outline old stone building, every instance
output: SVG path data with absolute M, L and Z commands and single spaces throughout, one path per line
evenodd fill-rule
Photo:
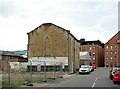
M 45 23 L 41 25 L 32 31 L 28 33 L 28 61 L 29 59 L 32 63 L 32 64 L 37 65 L 37 63 L 33 63 L 33 60 L 35 62 L 44 61 L 48 64 L 46 65 L 52 65 L 53 62 L 58 62 L 62 63 L 63 67 L 63 68 L 67 69 L 71 72 L 77 71 L 75 70 L 79 68 L 79 43 L 77 39 L 70 33 L 70 31 L 64 29 L 54 24 L 50 23 Z

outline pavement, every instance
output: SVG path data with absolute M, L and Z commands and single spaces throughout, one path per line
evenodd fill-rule
M 21 86 L 24 87 L 30 88 L 34 87 L 36 88 L 43 87 L 41 88 L 46 87 L 49 89 L 50 87 L 51 89 L 62 87 L 70 87 L 68 88 L 73 87 L 79 87 L 77 88 L 82 87 L 88 87 L 92 88 L 97 87 L 103 87 L 108 88 L 106 87 L 113 89 L 111 88 L 120 89 L 120 84 L 114 84 L 113 82 L 109 77 L 109 70 L 110 72 L 109 68 L 100 67 L 102 68 L 98 68 L 94 71 L 89 74 L 82 74 L 82 75 L 78 73 L 73 74 L 69 75 L 65 74 L 64 76 L 63 74 L 63 78 L 56 78 L 55 80 L 51 79 L 47 79 L 49 80 L 46 82 L 34 83 L 33 86 Z
M 62 76 L 64 77 L 63 78 L 49 79 L 47 79 L 47 82 L 43 82 L 41 81 L 38 83 L 33 83 L 33 86 L 28 86 L 24 85 L 20 87 L 52 87 L 56 86 L 60 83 L 66 80 L 69 80 L 70 77 L 75 76 L 75 74 L 68 74 L 70 75 L 66 74 Z

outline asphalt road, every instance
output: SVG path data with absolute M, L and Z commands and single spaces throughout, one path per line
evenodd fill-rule
M 41 88 L 45 87 L 45 89 L 59 89 L 57 88 L 62 89 L 60 88 L 64 89 L 68 88 L 67 87 L 71 89 L 73 89 L 73 87 L 76 88 L 80 88 L 80 87 L 84 89 L 84 87 L 91 88 L 102 87 L 102 89 L 103 89 L 103 87 L 106 89 L 106 88 L 111 89 L 120 89 L 120 84 L 115 84 L 111 81 L 113 80 L 110 80 L 109 75 L 109 70 L 111 69 L 107 68 L 97 68 L 97 69 L 89 74 L 82 74 L 82 75 L 78 73 L 67 76 L 65 76 L 65 77 L 61 79 L 57 79 L 49 82 L 43 83 L 38 83 L 34 84 L 35 89 L 39 89 L 39 87 L 43 87 Z M 26 89 L 28 88 L 27 86 Z
M 92 87 L 90 88 L 97 87 L 120 87 L 120 85 L 119 84 L 115 84 L 112 82 L 113 81 L 109 79 L 109 68 L 99 68 L 89 74 L 82 75 L 84 74 L 81 75 L 77 74 L 76 74 L 68 79 L 63 81 L 58 84 L 56 84 L 52 87 Z

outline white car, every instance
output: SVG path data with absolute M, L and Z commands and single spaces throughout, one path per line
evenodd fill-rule
M 80 69 L 79 70 L 79 74 L 86 73 L 88 73 L 89 75 L 90 71 L 90 66 L 88 65 L 81 65 Z

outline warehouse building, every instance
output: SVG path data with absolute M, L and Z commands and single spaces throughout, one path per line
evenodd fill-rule
M 85 39 L 81 39 L 79 40 L 80 44 L 80 52 L 88 52 L 90 56 L 90 65 L 96 65 L 96 67 L 103 67 L 104 65 L 104 45 L 101 41 L 97 40 L 93 41 L 85 41 Z
M 105 43 L 105 53 L 104 60 L 105 58 L 104 64 L 105 62 L 105 67 L 115 67 L 120 66 L 120 30 L 119 32 L 115 34 L 112 38 Z
M 49 66 L 53 65 L 55 62 L 57 66 L 57 63 L 62 63 L 62 67 L 66 70 L 69 70 L 69 72 L 73 73 L 74 71 L 75 73 L 78 68 L 79 70 L 79 45 L 80 47 L 78 40 L 71 34 L 69 30 L 65 30 L 65 29 L 58 26 L 54 24 L 50 23 L 44 23 L 32 31 L 28 33 L 28 60 L 32 62 L 32 65 L 37 66 L 39 62 L 41 66 L 42 65 L 44 64 L 41 62 L 46 62 L 46 65 Z

